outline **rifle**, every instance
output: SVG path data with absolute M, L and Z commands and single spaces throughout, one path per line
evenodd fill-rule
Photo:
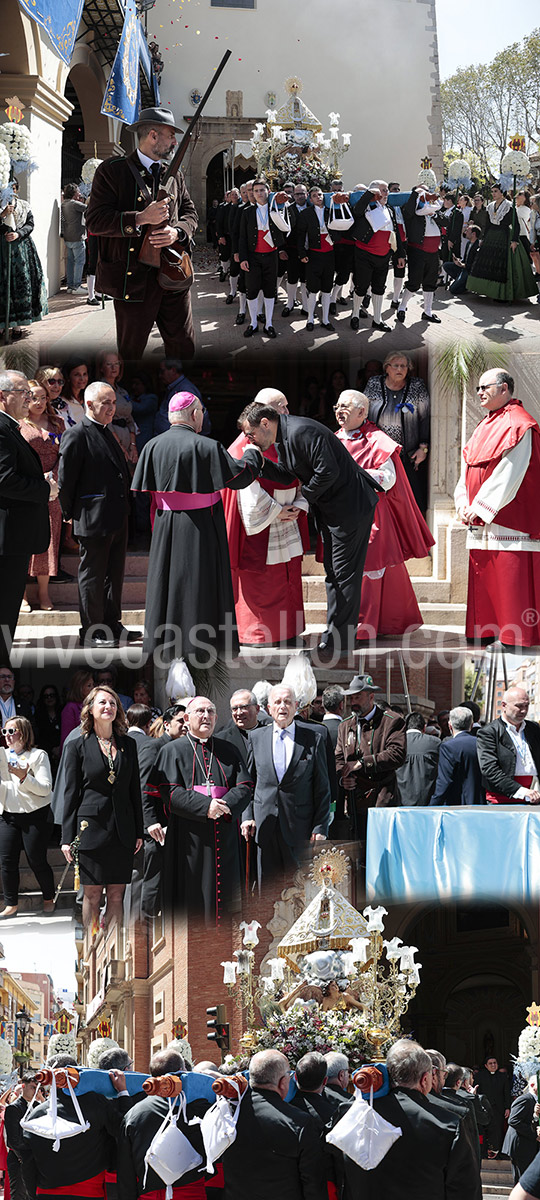
M 185 156 L 192 132 L 215 86 L 231 55 L 232 51 L 228 49 L 225 53 L 215 73 L 200 102 L 171 162 L 166 170 L 157 197 L 158 201 L 169 198 L 164 186 L 177 172 Z M 161 225 L 147 227 L 138 257 L 138 261 L 144 265 L 159 268 L 162 252 L 165 256 L 168 248 L 162 249 L 151 245 L 149 239 L 151 234 L 165 227 L 167 223 L 167 218 Z

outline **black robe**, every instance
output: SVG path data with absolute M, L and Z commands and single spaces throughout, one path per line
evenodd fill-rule
M 155 768 L 155 782 L 167 781 L 171 791 L 163 868 L 162 889 L 164 910 L 178 909 L 203 914 L 207 924 L 216 924 L 224 912 L 238 906 L 240 898 L 241 876 L 240 837 L 238 819 L 253 797 L 253 781 L 237 748 L 230 742 L 214 737 L 203 743 L 193 738 L 184 737 L 171 742 L 160 751 Z M 213 785 L 229 789 L 223 798 L 231 810 L 232 818 L 208 819 L 207 814 L 211 798 L 205 792 L 196 791 L 195 786 L 205 787 L 207 769 Z M 158 803 L 156 822 L 161 820 Z M 150 794 L 147 798 L 147 810 L 151 800 Z
M 159 645 L 166 660 L 183 656 L 201 667 L 212 666 L 218 653 L 239 651 L 226 528 L 221 497 L 209 506 L 182 511 L 156 510 L 149 558 L 145 626 L 145 650 L 152 654 Z M 248 448 L 240 461 L 232 458 L 221 444 L 178 424 L 145 444 L 134 474 L 132 491 L 211 494 L 227 487 L 236 490 L 247 486 L 257 478 L 262 468 L 260 457 L 252 447 Z

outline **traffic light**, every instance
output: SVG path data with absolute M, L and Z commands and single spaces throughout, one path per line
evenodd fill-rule
M 206 1008 L 207 1018 L 207 1040 L 214 1041 L 225 1054 L 229 1051 L 229 1025 L 226 1020 L 227 1013 L 225 1005 L 221 1004 Z

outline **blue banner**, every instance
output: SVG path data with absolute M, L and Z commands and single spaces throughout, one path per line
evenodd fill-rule
M 129 0 L 126 4 L 124 26 L 101 108 L 102 113 L 120 120 L 127 124 L 131 124 L 136 121 L 140 110 L 140 84 L 139 73 L 141 38 L 140 24 L 137 15 L 134 0 Z
M 73 51 L 83 8 L 84 0 L 19 0 L 20 6 L 25 13 L 45 29 L 57 53 L 65 63 L 69 65 Z

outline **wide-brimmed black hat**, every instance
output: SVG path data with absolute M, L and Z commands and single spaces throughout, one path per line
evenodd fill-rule
M 354 676 L 351 682 L 349 688 L 344 691 L 344 695 L 350 695 L 357 694 L 365 690 L 374 692 L 381 691 L 381 688 L 375 685 L 371 675 L 367 674 Z
M 167 109 L 152 107 L 153 108 L 142 109 L 136 122 L 132 124 L 131 128 L 136 129 L 139 125 L 144 124 L 162 125 L 177 132 L 184 132 L 175 122 L 174 117 L 171 111 Z

